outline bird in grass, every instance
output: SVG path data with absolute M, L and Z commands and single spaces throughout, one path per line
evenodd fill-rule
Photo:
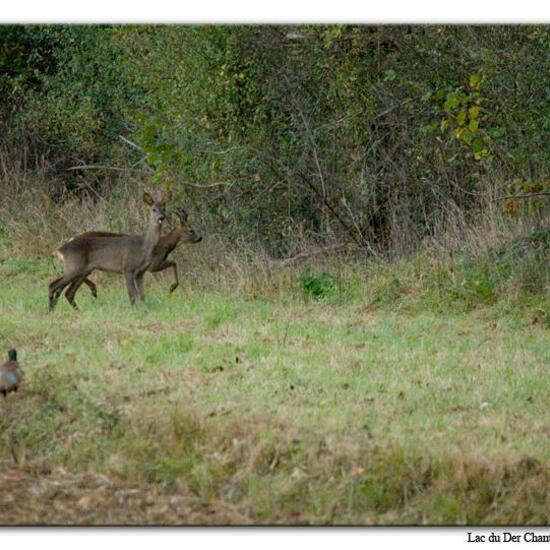
M 8 359 L 0 368 L 0 393 L 6 398 L 8 393 L 17 391 L 23 377 L 23 372 L 17 360 L 17 353 L 15 349 L 10 349 L 8 352 Z

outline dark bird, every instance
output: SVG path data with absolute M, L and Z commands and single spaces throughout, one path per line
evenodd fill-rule
M 23 372 L 17 360 L 17 353 L 15 349 L 10 349 L 8 352 L 8 359 L 0 368 L 0 393 L 6 398 L 7 394 L 11 392 L 16 392 L 23 377 Z

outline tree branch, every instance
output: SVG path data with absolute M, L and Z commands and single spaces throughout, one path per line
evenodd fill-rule
M 538 192 L 536 193 L 527 194 L 511 195 L 506 195 L 498 198 L 497 200 L 516 199 L 525 199 L 542 196 L 550 196 L 550 192 Z
M 124 142 L 132 147 L 137 150 L 141 152 L 143 152 L 143 150 L 140 146 L 121 135 L 117 136 Z
M 127 168 L 116 167 L 104 165 L 78 165 L 76 166 L 70 167 L 65 170 L 69 171 L 80 170 L 99 169 L 124 172 L 127 171 L 141 171 L 141 169 L 130 168 L 126 167 Z

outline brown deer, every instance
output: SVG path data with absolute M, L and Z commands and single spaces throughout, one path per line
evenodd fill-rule
M 170 232 L 165 235 L 160 237 L 159 241 L 153 250 L 152 259 L 148 271 L 153 272 L 159 272 L 169 268 L 173 268 L 174 278 L 174 282 L 171 286 L 169 292 L 172 293 L 179 285 L 177 266 L 176 262 L 171 260 L 167 260 L 168 255 L 178 246 L 180 242 L 187 243 L 199 243 L 203 238 L 193 230 L 188 223 L 188 216 L 185 210 L 182 209 L 177 212 L 177 222 Z M 97 286 L 86 276 L 84 279 L 73 282 L 65 293 L 66 298 L 72 306 L 76 308 L 74 297 L 80 286 L 84 283 L 89 287 L 95 299 L 97 296 Z M 90 232 L 82 235 L 86 236 L 99 237 L 126 236 L 123 234 L 112 233 L 104 232 Z
M 103 271 L 121 273 L 125 275 L 126 284 L 130 302 L 134 304 L 137 296 L 142 302 L 144 300 L 143 285 L 143 277 L 151 262 L 154 248 L 158 243 L 161 234 L 160 229 L 165 217 L 164 201 L 155 201 L 149 193 L 144 193 L 143 200 L 150 210 L 147 232 L 141 235 L 120 235 L 116 234 L 100 237 L 83 234 L 72 239 L 58 249 L 57 256 L 64 262 L 64 275 L 51 282 L 49 286 L 49 310 L 53 310 L 64 288 L 76 282 L 80 283 L 93 271 L 97 269 Z

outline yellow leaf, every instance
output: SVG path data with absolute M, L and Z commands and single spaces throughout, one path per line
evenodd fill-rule
M 463 128 L 457 128 L 453 130 L 453 136 L 455 139 L 459 139 L 461 138 L 463 134 L 465 129 Z
M 479 106 L 474 106 L 469 109 L 469 116 L 470 120 L 476 119 L 478 117 L 480 110 Z

